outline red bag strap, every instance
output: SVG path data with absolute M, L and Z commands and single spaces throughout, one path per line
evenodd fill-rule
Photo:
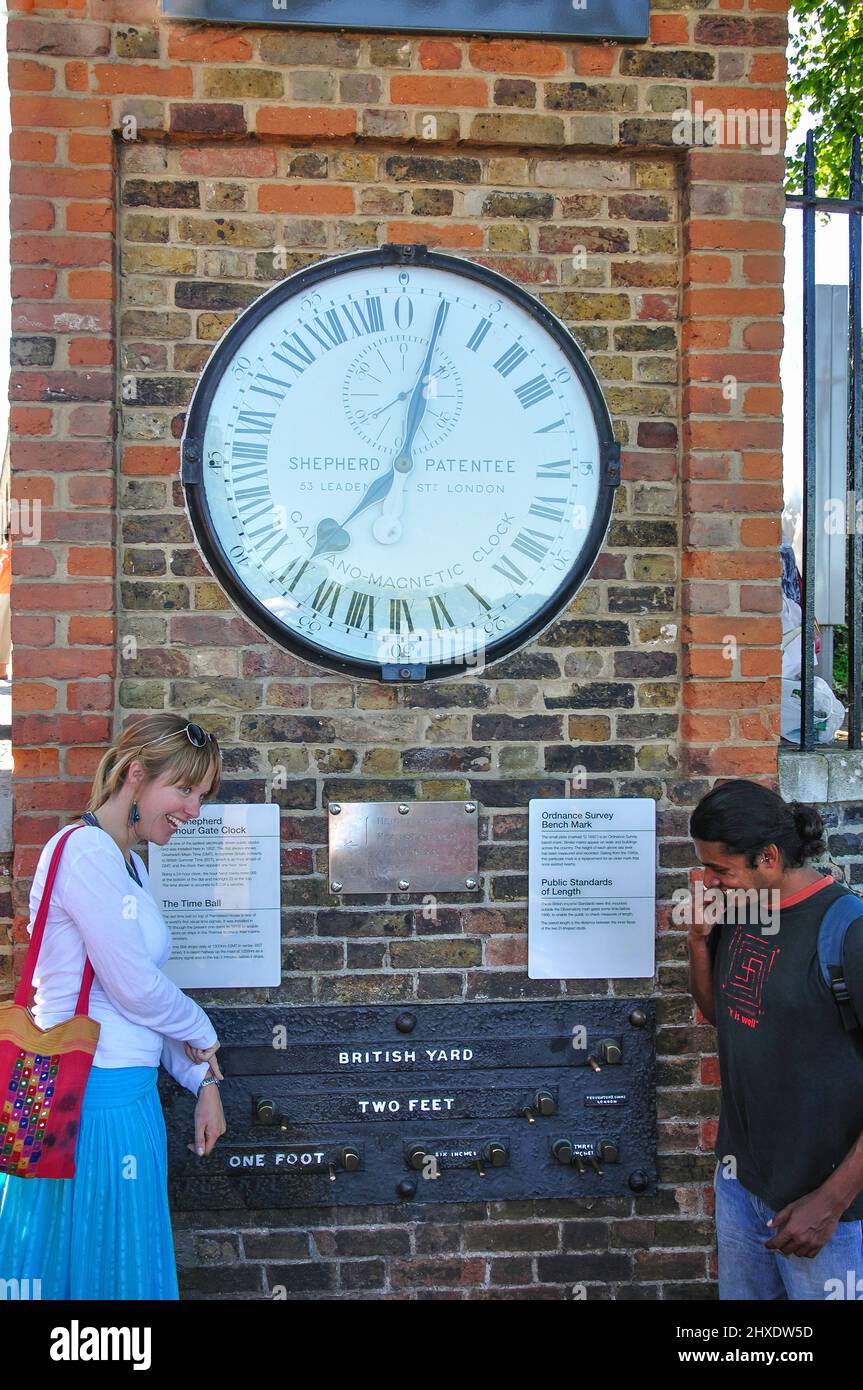
M 23 973 L 15 995 L 15 1004 L 27 1007 L 50 904 L 52 892 L 63 850 L 68 839 L 75 830 L 84 827 L 80 824 L 69 827 L 56 844 L 52 854 L 41 899 L 34 923 Z M 94 976 L 93 966 L 86 957 L 81 986 L 75 1011 L 75 1016 L 86 1014 L 89 1003 L 89 996 Z

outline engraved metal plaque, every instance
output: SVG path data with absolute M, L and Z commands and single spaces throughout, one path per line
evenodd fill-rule
M 656 1182 L 655 1007 L 650 999 L 570 999 L 547 1002 L 469 1002 L 443 1005 L 403 1001 L 397 1005 L 215 1008 L 209 1012 L 220 1039 L 227 1132 L 211 1154 L 203 1159 L 188 1152 L 192 1099 L 166 1075 L 161 1082 L 168 1134 L 170 1199 L 176 1210 L 254 1211 L 268 1225 L 273 1210 L 312 1206 L 426 1203 L 547 1198 L 627 1199 L 654 1191 Z
M 330 889 L 333 894 L 452 891 L 478 889 L 478 803 L 461 802 L 331 803 L 329 807 L 329 863 Z

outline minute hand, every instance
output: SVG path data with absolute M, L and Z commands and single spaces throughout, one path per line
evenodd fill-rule
M 443 299 L 438 308 L 424 361 L 409 403 L 406 419 L 404 440 L 400 451 L 402 456 L 409 456 L 414 438 L 424 416 L 428 401 L 427 385 L 429 372 L 437 340 L 443 326 L 448 307 L 447 302 Z

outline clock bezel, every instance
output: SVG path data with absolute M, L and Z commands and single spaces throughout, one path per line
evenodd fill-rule
M 204 488 L 203 442 L 212 401 L 228 366 L 248 336 L 283 303 L 338 275 L 379 266 L 419 267 L 443 270 L 480 283 L 529 313 L 552 338 L 563 353 L 588 401 L 599 443 L 597 503 L 578 560 L 547 600 L 522 624 L 484 646 L 484 668 L 512 656 L 549 627 L 584 584 L 601 552 L 613 512 L 615 492 L 620 482 L 619 447 L 614 438 L 612 420 L 598 380 L 573 334 L 541 301 L 513 281 L 492 268 L 417 244 L 395 245 L 387 243 L 371 250 L 345 253 L 303 267 L 266 289 L 241 312 L 219 341 L 203 369 L 190 401 L 181 442 L 181 476 L 189 518 L 197 543 L 214 577 L 241 614 L 278 647 L 327 671 L 376 682 L 441 680 L 477 670 L 476 659 L 432 663 L 425 666 L 387 665 L 353 658 L 298 634 L 279 621 L 243 584 L 213 525 Z

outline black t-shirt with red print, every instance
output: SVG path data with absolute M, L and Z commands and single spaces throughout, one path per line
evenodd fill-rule
M 849 889 L 827 877 L 780 903 L 778 930 L 748 924 L 745 912 L 737 926 L 728 921 L 715 927 L 708 942 L 711 955 L 722 1096 L 721 1112 L 715 1151 L 719 1159 L 735 1158 L 734 1174 L 743 1186 L 776 1211 L 818 1188 L 846 1156 L 863 1131 L 863 1030 L 845 1031 L 835 1002 L 823 977 L 818 956 L 818 930 L 826 909 Z M 863 920 L 850 925 L 844 947 L 845 976 L 857 1016 L 863 1020 Z M 863 1219 L 863 1192 L 843 1212 L 842 1220 Z

